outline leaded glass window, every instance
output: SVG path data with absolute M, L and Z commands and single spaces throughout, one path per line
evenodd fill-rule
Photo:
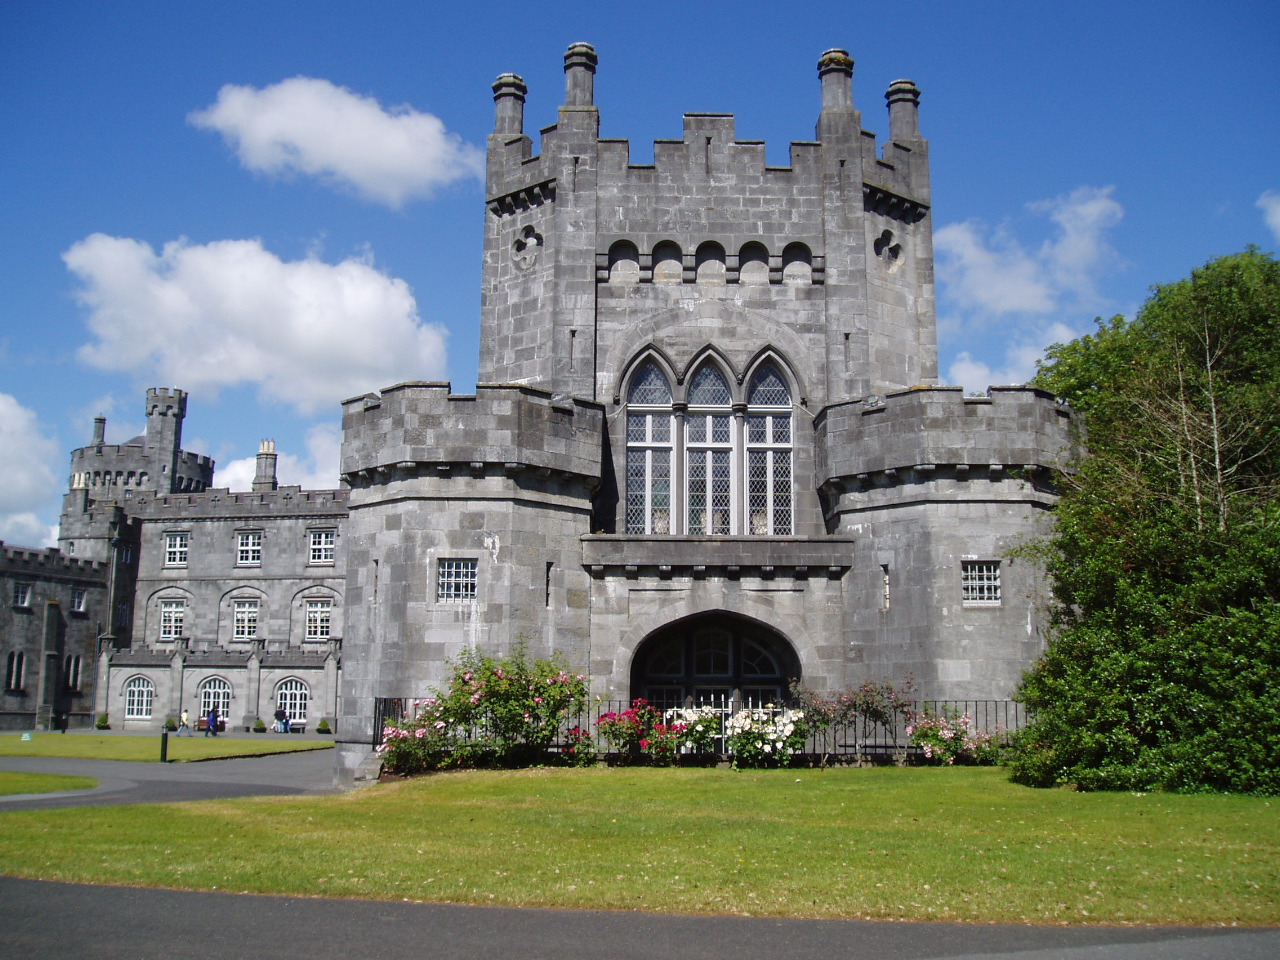
M 661 535 L 671 533 L 671 485 L 673 454 L 671 391 L 669 382 L 654 362 L 648 360 L 635 374 L 628 395 L 626 473 L 626 527 L 628 534 Z
M 794 532 L 792 481 L 792 431 L 791 394 L 786 381 L 775 366 L 768 364 L 759 369 L 750 381 L 746 422 L 747 471 L 746 488 L 746 505 L 748 532 L 752 535 L 790 535 Z

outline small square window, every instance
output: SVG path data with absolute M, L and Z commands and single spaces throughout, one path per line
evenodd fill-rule
M 962 561 L 962 601 L 964 606 L 1001 606 L 1000 561 Z
M 237 534 L 237 566 L 261 566 L 262 554 L 262 532 L 242 532 Z
M 182 637 L 185 617 L 185 600 L 160 600 L 160 640 L 173 640 Z
M 16 607 L 29 607 L 31 604 L 33 589 L 32 583 L 15 582 L 13 588 L 13 605 Z
M 310 540 L 309 563 L 314 564 L 331 564 L 335 562 L 336 530 L 314 530 L 309 533 Z
M 185 567 L 188 561 L 189 545 L 189 533 L 171 533 L 166 535 L 165 562 L 165 567 Z
M 462 602 L 475 600 L 477 595 L 478 560 L 449 560 L 438 561 L 437 580 L 437 600 L 441 602 Z
M 73 589 L 72 594 L 72 601 L 71 608 L 73 612 L 82 613 L 86 612 L 87 608 L 87 590 L 81 589 Z
M 306 599 L 306 640 L 327 640 L 331 638 L 332 616 L 332 600 L 327 599 Z

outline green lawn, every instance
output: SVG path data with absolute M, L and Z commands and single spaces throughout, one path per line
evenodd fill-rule
M 160 736 L 127 736 L 103 734 L 32 733 L 30 741 L 23 741 L 20 734 L 0 734 L 0 756 L 28 756 L 159 762 L 160 756 Z M 181 738 L 170 735 L 168 742 L 168 760 L 177 762 L 194 760 L 332 748 L 332 741 L 296 741 L 255 739 L 247 736 L 236 738 L 226 736 Z
M 98 781 L 89 777 L 51 774 L 0 771 L 0 795 L 8 795 L 46 793 L 91 788 L 97 785 Z
M 264 798 L 174 805 L 1 813 L 5 842 L 0 848 L 0 873 L 34 878 L 234 891 L 492 904 L 760 915 L 993 921 L 1274 924 L 1280 921 L 1280 801 L 1252 797 L 1104 794 L 1033 790 L 1009 784 L 998 768 L 754 771 L 599 769 L 451 773 L 323 798 Z

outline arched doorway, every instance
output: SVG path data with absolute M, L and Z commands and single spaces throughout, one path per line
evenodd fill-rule
M 641 644 L 631 664 L 631 696 L 644 698 L 663 708 L 680 705 L 735 702 L 746 705 L 778 704 L 786 697 L 791 681 L 800 679 L 800 662 L 792 646 L 780 633 L 755 621 L 723 612 L 694 615 L 658 629 Z

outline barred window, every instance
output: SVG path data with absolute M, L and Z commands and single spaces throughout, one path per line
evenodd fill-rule
M 438 562 L 437 577 L 437 600 L 441 602 L 462 602 L 476 599 L 477 589 L 478 560 L 445 559 Z
M 255 599 L 233 600 L 233 635 L 235 639 L 249 639 L 256 638 L 258 634 L 259 610 L 259 601 Z
M 263 536 L 261 532 L 242 532 L 237 535 L 237 565 L 244 566 L 260 566 L 262 558 L 262 540 Z
M 309 564 L 333 564 L 335 559 L 336 530 L 315 530 L 310 532 L 310 541 Z
M 962 561 L 962 600 L 964 606 L 1001 606 L 1000 561 Z
M 150 679 L 140 676 L 136 676 L 127 681 L 124 689 L 126 705 L 125 710 L 125 720 L 151 720 L 155 689 L 154 685 Z
M 160 600 L 160 640 L 173 640 L 183 636 L 186 603 L 182 599 Z
M 189 544 L 189 533 L 170 533 L 165 536 L 165 566 L 174 567 L 186 566 L 188 562 Z
M 328 598 L 306 599 L 306 612 L 305 635 L 307 640 L 326 640 L 331 637 L 332 621 L 332 600 Z

